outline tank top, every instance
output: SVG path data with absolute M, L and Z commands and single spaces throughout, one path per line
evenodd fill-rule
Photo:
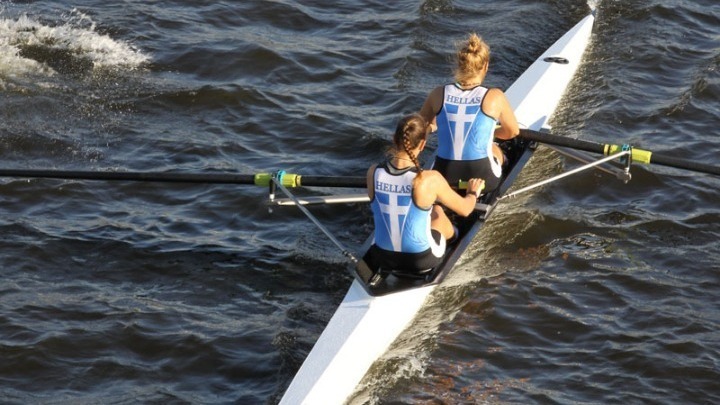
M 493 136 L 497 120 L 486 115 L 482 110 L 482 104 L 488 89 L 479 85 L 471 89 L 464 90 L 456 83 L 444 86 L 443 105 L 437 116 L 438 151 L 437 156 L 449 160 L 476 160 L 491 157 Z
M 377 246 L 387 251 L 413 253 L 424 252 L 430 248 L 431 232 L 430 210 L 418 207 L 412 199 L 412 183 L 417 173 L 416 168 L 398 169 L 386 162 L 375 169 L 374 174 L 374 195 L 371 205 L 375 225 L 374 242 Z

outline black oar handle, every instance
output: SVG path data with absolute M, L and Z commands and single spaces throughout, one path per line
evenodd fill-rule
M 528 140 L 565 147 L 596 153 L 604 154 L 605 145 L 599 143 L 565 137 L 527 129 L 520 129 L 520 136 Z
M 564 137 L 547 133 L 524 129 L 520 129 L 520 136 L 528 140 L 570 148 L 607 155 L 611 151 L 618 151 L 618 146 Z M 660 155 L 647 151 L 636 150 L 636 152 L 644 152 L 642 156 L 648 158 L 648 161 L 643 163 L 657 164 L 677 168 L 684 169 L 716 175 L 720 175 L 720 167 L 710 165 L 688 160 L 665 155 Z M 635 156 L 635 151 L 632 155 Z

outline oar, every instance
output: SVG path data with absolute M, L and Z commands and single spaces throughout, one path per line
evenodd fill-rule
M 105 172 L 83 171 L 40 170 L 0 169 L 0 177 L 39 178 L 122 181 L 135 181 L 158 182 L 187 183 L 237 184 L 268 186 L 274 174 L 268 173 L 246 174 L 220 173 L 185 173 L 163 172 Z M 286 187 L 333 187 L 366 188 L 366 178 L 350 176 L 307 176 L 288 173 L 284 173 L 281 178 L 282 184 Z
M 660 155 L 647 150 L 632 148 L 627 145 L 618 145 L 606 144 L 564 137 L 526 129 L 520 129 L 520 135 L 524 138 L 530 140 L 548 144 L 576 149 L 602 154 L 607 156 L 629 149 L 631 152 L 631 158 L 633 163 L 656 164 L 677 168 L 717 175 L 720 175 L 720 167 L 718 167 L 665 155 Z

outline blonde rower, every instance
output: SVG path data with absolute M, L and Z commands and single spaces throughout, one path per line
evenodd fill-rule
M 454 83 L 437 87 L 430 92 L 419 114 L 430 123 L 431 132 L 437 130 L 438 138 L 438 148 L 437 155 L 433 168 L 443 174 L 451 185 L 456 185 L 458 181 L 474 177 L 483 178 L 486 182 L 486 192 L 495 189 L 499 183 L 503 161 L 502 151 L 493 141 L 493 137 L 502 140 L 510 139 L 518 135 L 519 131 L 517 120 L 505 95 L 500 89 L 481 86 L 489 69 L 490 50 L 488 46 L 477 34 L 470 34 L 456 54 L 457 64 Z M 497 123 L 502 124 L 498 129 Z

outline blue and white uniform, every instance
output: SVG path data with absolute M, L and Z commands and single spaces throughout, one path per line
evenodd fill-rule
M 494 118 L 485 114 L 482 109 L 482 104 L 489 88 L 478 86 L 464 90 L 456 83 L 444 86 L 442 107 L 436 116 L 438 140 L 438 148 L 434 169 L 440 171 L 451 185 L 456 185 L 460 179 L 466 181 L 472 178 L 481 178 L 486 181 L 485 190 L 490 191 L 496 187 L 502 172 L 502 168 L 493 155 L 492 150 L 494 132 L 497 122 Z
M 373 174 L 374 195 L 370 205 L 373 213 L 375 228 L 373 245 L 369 252 L 380 267 L 393 270 L 416 271 L 425 270 L 436 266 L 445 254 L 445 241 L 439 232 L 431 230 L 431 209 L 419 208 L 414 201 L 412 194 L 412 183 L 417 174 L 416 168 L 398 169 L 387 162 L 377 166 Z

